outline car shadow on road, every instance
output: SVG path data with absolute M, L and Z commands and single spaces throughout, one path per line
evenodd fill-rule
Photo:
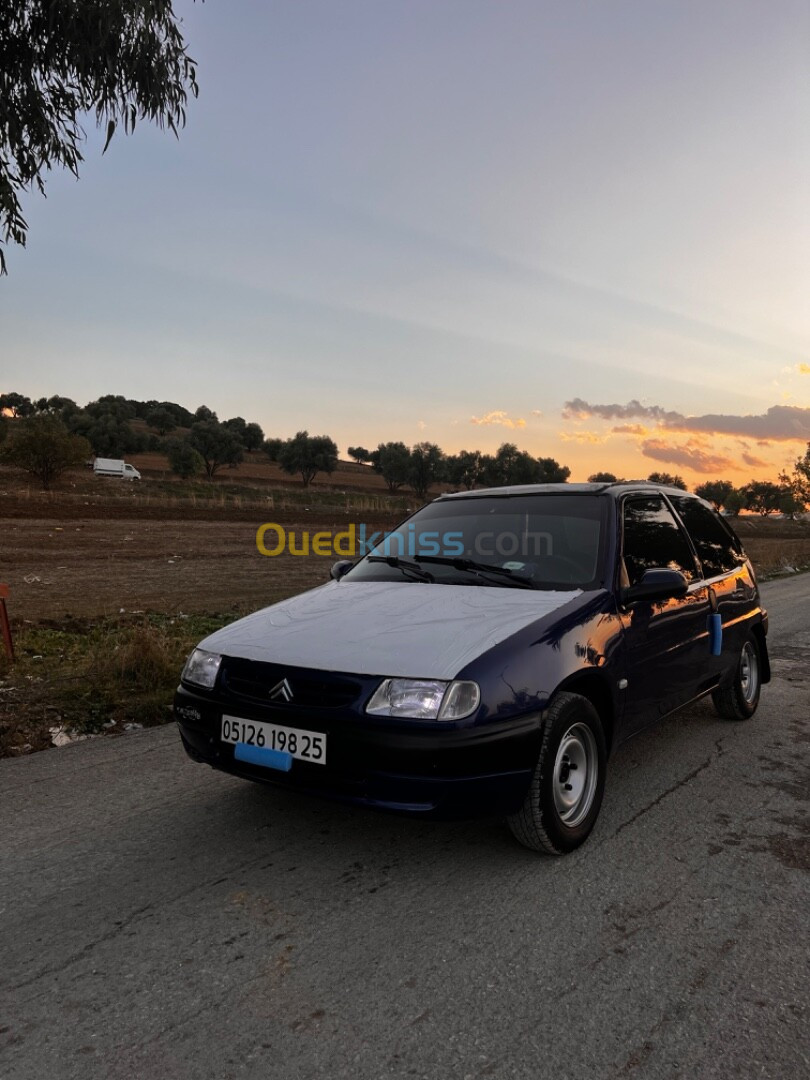
M 687 711 L 662 720 L 620 747 L 609 762 L 605 800 L 595 832 L 581 850 L 564 859 L 545 858 L 518 845 L 503 820 L 483 817 L 472 821 L 433 821 L 416 819 L 216 774 L 208 793 L 205 821 L 209 834 L 218 836 L 227 850 L 244 849 L 277 857 L 283 865 L 355 868 L 379 867 L 406 864 L 411 868 L 467 868 L 480 861 L 490 873 L 532 865 L 545 867 L 548 872 L 564 864 L 576 865 L 632 823 L 646 809 L 704 767 L 717 751 L 718 740 L 728 734 L 729 726 L 715 717 L 709 704 L 700 703 Z M 193 834 L 198 825 L 197 816 L 190 809 L 188 824 Z M 184 827 L 182 814 L 174 823 L 175 834 Z

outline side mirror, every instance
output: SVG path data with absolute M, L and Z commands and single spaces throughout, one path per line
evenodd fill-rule
M 651 602 L 684 597 L 688 590 L 688 584 L 684 575 L 678 571 L 662 568 L 646 569 L 638 582 L 622 591 L 623 604 L 628 605 L 641 601 Z
M 347 574 L 353 567 L 355 565 L 353 561 L 349 560 L 339 560 L 333 564 L 330 570 L 330 578 L 337 581 Z

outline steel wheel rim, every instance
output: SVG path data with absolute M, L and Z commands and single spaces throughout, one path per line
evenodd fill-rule
M 759 674 L 758 659 L 755 649 L 750 642 L 746 642 L 741 652 L 739 674 L 741 694 L 748 705 L 752 704 L 756 697 L 758 689 Z
M 556 757 L 553 776 L 553 789 L 555 808 L 562 823 L 571 828 L 578 826 L 587 816 L 593 804 L 598 777 L 598 755 L 596 741 L 589 727 L 581 722 L 570 727 L 561 740 Z

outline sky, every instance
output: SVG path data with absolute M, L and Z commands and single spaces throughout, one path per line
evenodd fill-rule
M 330 434 L 342 449 L 393 440 L 491 452 L 504 441 L 568 464 L 576 481 L 603 469 L 633 479 L 662 469 L 690 480 L 771 478 L 803 454 L 810 437 L 810 9 L 805 0 L 527 0 L 275 0 L 175 0 L 201 88 L 179 139 L 140 123 L 132 137 L 117 134 L 106 154 L 91 120 L 80 181 L 56 172 L 47 177 L 47 198 L 27 195 L 28 247 L 7 249 L 9 276 L 0 280 L 0 388 L 38 397 L 59 393 L 84 403 L 106 393 L 212 407 L 222 419 L 238 414 L 261 424 L 267 435 Z

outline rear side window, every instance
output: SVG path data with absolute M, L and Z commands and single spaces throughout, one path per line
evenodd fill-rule
M 637 583 L 647 569 L 666 568 L 681 571 L 689 582 L 696 577 L 695 562 L 687 540 L 666 503 L 659 497 L 629 498 L 624 505 L 623 554 L 630 586 Z
M 691 537 L 701 561 L 705 578 L 712 578 L 736 569 L 739 565 L 740 546 L 712 510 L 695 499 L 674 496 L 672 500 Z

